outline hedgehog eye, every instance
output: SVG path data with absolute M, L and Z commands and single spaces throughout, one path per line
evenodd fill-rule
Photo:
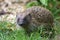
M 31 20 L 31 15 L 29 15 L 31 14 L 27 15 L 24 19 L 26 22 L 30 22 Z

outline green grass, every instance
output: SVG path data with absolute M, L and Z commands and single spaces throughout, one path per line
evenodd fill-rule
M 10 32 L 5 31 L 7 32 L 0 32 L 0 40 L 41 40 L 39 39 L 43 40 L 47 40 L 47 38 L 44 38 L 40 37 L 40 36 L 37 32 L 35 35 L 31 35 L 29 38 L 27 35 L 25 35 L 24 31 L 18 30 Z
M 7 22 L 7 21 L 0 21 L 0 40 L 47 40 L 47 38 L 44 37 L 44 38 L 40 36 L 40 34 L 36 32 L 36 33 L 32 33 L 30 37 L 28 35 L 26 35 L 25 30 L 22 29 L 22 30 L 16 30 L 15 28 L 13 31 L 10 27 L 13 27 L 14 28 L 15 27 L 15 24 L 12 24 L 13 23 Z M 9 28 L 8 27 L 9 27 Z
M 48 37 L 41 37 L 41 35 L 40 34 L 36 32 L 36 33 L 32 33 L 30 37 L 29 36 L 25 34 L 25 31 L 23 29 L 22 30 L 17 30 L 15 29 L 16 30 L 8 29 L 7 25 L 9 25 L 11 28 L 12 26 L 15 27 L 14 23 L 13 25 L 9 22 L 4 21 L 4 22 L 0 22 L 0 24 L 4 24 L 2 26 L 0 26 L 1 27 L 1 29 L 0 29 L 0 40 L 48 40 Z M 57 28 L 60 28 L 58 27 L 56 28 L 57 29 L 57 33 L 59 33 L 60 32 L 60 29 L 57 29 Z M 2 27 L 4 27 L 2 28 Z M 43 30 L 41 29 L 41 30 Z M 10 25 L 9 24 L 10 24 Z M 5 25 L 5 26 L 4 25 Z M 6 27 L 6 28 L 5 28 Z

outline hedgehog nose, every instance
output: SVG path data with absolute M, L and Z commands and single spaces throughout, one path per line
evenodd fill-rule
M 25 25 L 24 24 L 23 20 L 22 22 L 20 21 L 19 25 L 21 26 Z
M 20 24 L 18 25 L 23 26 L 25 24 Z
M 23 22 L 20 22 L 19 25 L 22 26 L 24 25 Z

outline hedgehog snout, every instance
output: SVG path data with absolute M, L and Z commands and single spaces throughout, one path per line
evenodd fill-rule
M 23 25 L 23 19 L 19 18 L 17 18 L 17 24 L 21 26 Z
M 23 16 L 17 16 L 17 24 L 20 26 L 24 27 L 30 23 L 31 19 L 30 13 L 29 15 Z

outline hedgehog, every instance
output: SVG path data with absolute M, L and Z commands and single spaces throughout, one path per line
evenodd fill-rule
M 32 34 L 30 33 L 35 32 L 39 29 L 37 28 L 43 27 L 40 25 L 44 25 L 44 26 L 47 30 L 47 31 L 52 29 L 53 27 L 54 18 L 52 13 L 47 9 L 43 7 L 39 6 L 33 6 L 29 8 L 28 8 L 24 11 L 17 14 L 16 17 L 17 21 L 16 19 L 16 23 L 20 26 L 25 30 L 27 34 Z

